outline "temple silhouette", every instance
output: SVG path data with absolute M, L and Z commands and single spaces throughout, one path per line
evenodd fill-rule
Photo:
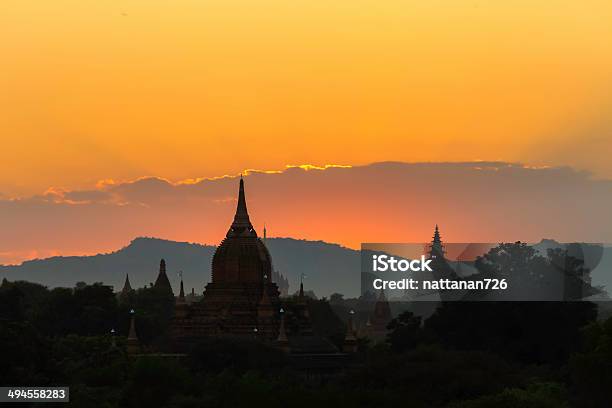
M 251 224 L 248 213 L 244 188 L 244 182 L 241 177 L 235 216 L 226 236 L 217 248 L 212 261 L 212 280 L 206 287 L 202 300 L 188 305 L 184 300 L 184 294 L 179 296 L 174 320 L 172 326 L 172 337 L 178 348 L 194 342 L 203 337 L 219 335 L 246 336 L 258 336 L 264 339 L 278 337 L 280 303 L 278 286 L 272 281 L 272 261 L 269 252 Z
M 175 314 L 169 330 L 174 351 L 184 351 L 203 339 L 209 337 L 234 337 L 254 339 L 265 342 L 292 353 L 337 353 L 338 349 L 328 340 L 313 333 L 308 307 L 302 283 L 297 298 L 281 300 L 279 288 L 273 280 L 274 277 L 285 279 L 281 274 L 274 272 L 271 256 L 263 240 L 259 238 L 249 218 L 245 193 L 244 180 L 240 178 L 237 206 L 233 221 L 228 230 L 226 236 L 217 248 L 212 259 L 212 277 L 199 301 L 188 302 L 185 297 L 182 279 L 179 294 L 176 300 Z M 160 265 L 160 277 L 156 280 L 172 290 L 165 274 L 165 264 L 163 270 Z
M 375 304 L 365 303 L 366 307 L 373 306 L 368 327 L 364 330 L 355 325 L 355 311 L 351 310 L 344 320 L 346 330 L 343 342 L 335 344 L 328 338 L 314 332 L 310 309 L 311 300 L 305 295 L 302 279 L 298 293 L 288 297 L 288 281 L 281 273 L 274 270 L 271 256 L 265 244 L 265 226 L 264 239 L 260 239 L 251 222 L 248 213 L 244 182 L 241 176 L 239 184 L 236 212 L 225 237 L 217 248 L 212 258 L 211 279 L 201 296 L 196 295 L 193 287 L 190 294 L 186 296 L 181 275 L 179 295 L 175 297 L 166 270 L 166 261 L 161 259 L 157 278 L 151 288 L 160 300 L 168 300 L 174 305 L 169 327 L 169 349 L 160 350 L 146 349 L 139 342 L 134 313 L 131 311 L 128 341 L 128 353 L 135 355 L 154 353 L 159 356 L 179 357 L 207 338 L 234 338 L 260 341 L 290 354 L 293 366 L 311 373 L 329 373 L 346 367 L 348 356 L 357 350 L 357 334 L 368 337 L 376 341 L 384 341 L 387 331 L 387 325 L 392 317 L 389 303 L 382 291 Z M 134 291 L 127 275 L 124 286 L 117 295 L 121 303 L 131 304 Z

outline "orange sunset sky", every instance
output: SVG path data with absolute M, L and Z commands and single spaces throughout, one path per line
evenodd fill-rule
M 493 161 L 520 162 L 527 166 L 566 166 L 590 172 L 594 179 L 612 179 L 612 40 L 612 3 L 607 0 L 554 1 L 544 0 L 402 0 L 170 0 L 2 0 L 0 7 L 0 131 L 1 141 L 0 199 L 8 202 L 60 191 L 86 191 L 153 175 L 172 182 L 237 174 L 245 169 L 284 170 L 287 165 L 314 164 L 364 165 L 384 161 L 421 162 Z M 101 250 L 111 248 L 131 238 L 128 234 L 100 243 Z M 48 251 L 78 253 L 80 248 L 73 244 L 58 248 L 48 245 Z M 185 239 L 205 239 L 199 236 L 184 234 Z M 26 243 L 16 250 L 26 253 Z M 86 251 L 98 249 L 88 243 Z M 31 249 L 46 247 L 40 242 Z

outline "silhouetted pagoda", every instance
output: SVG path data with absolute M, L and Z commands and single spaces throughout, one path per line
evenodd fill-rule
M 431 243 L 429 246 L 429 256 L 432 260 L 431 265 L 433 278 L 437 280 L 442 279 L 461 280 L 453 268 L 453 265 L 459 265 L 458 263 L 452 262 L 447 259 L 445 247 L 442 241 L 438 225 L 436 224 Z M 456 300 L 463 296 L 462 292 L 441 290 L 438 293 L 442 301 Z
M 158 276 L 153 287 L 157 292 L 167 295 L 170 297 L 174 297 L 174 296 L 170 282 L 166 273 L 166 264 L 164 259 L 161 259 L 160 264 Z
M 270 254 L 264 244 L 259 238 L 249 219 L 244 189 L 244 183 L 241 177 L 239 188 L 238 201 L 234 219 L 225 237 L 216 250 L 212 262 L 212 281 L 207 285 L 202 300 L 187 305 L 181 301 L 179 313 L 175 315 L 172 327 L 172 337 L 177 348 L 182 348 L 204 337 L 213 336 L 254 336 L 263 340 L 275 340 L 279 334 L 280 316 L 279 292 L 276 284 L 272 282 L 272 266 Z
M 118 294 L 118 299 L 120 303 L 128 304 L 131 300 L 131 298 L 134 292 L 133 288 L 132 288 L 129 280 L 129 276 L 127 273 L 124 285 L 122 289 Z
M 436 223 L 434 233 L 431 244 L 429 246 L 429 253 L 430 257 L 434 259 L 439 258 L 444 258 L 445 252 L 442 242 L 438 226 Z
M 392 314 L 389 303 L 386 297 L 383 289 L 381 289 L 377 300 L 374 306 L 374 309 L 368 320 L 365 330 L 363 331 L 363 335 L 369 338 L 375 342 L 381 342 L 385 340 L 388 332 L 387 326 L 392 319 Z
M 281 297 L 282 296 L 288 296 L 289 294 L 289 280 L 280 272 L 276 270 L 275 269 L 272 273 L 272 279 L 277 285 L 279 289 Z

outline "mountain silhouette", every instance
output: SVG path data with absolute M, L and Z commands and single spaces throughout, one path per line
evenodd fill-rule
M 6 278 L 11 281 L 18 280 L 25 280 L 42 284 L 49 287 L 74 287 L 77 282 L 82 281 L 87 283 L 100 282 L 114 286 L 116 291 L 121 289 L 127 273 L 134 288 L 139 288 L 154 283 L 158 273 L 160 259 L 165 258 L 167 266 L 167 274 L 177 295 L 179 284 L 178 272 L 182 271 L 186 292 L 194 288 L 195 292 L 201 294 L 205 286 L 210 280 L 212 258 L 216 247 L 194 243 L 172 241 L 154 238 L 142 237 L 133 240 L 129 245 L 114 252 L 87 256 L 62 256 L 26 261 L 19 265 L 0 266 L 0 278 Z M 312 290 L 318 297 L 327 296 L 337 291 L 347 296 L 358 296 L 360 289 L 360 262 L 359 251 L 320 241 L 311 241 L 288 238 L 268 238 L 265 243 L 272 255 L 274 269 L 289 279 L 289 293 L 295 292 L 299 286 L 300 276 L 305 274 L 304 285 L 307 290 Z
M 62 256 L 26 261 L 19 265 L 0 266 L 0 279 L 23 280 L 40 283 L 49 287 L 74 287 L 80 280 L 87 283 L 100 282 L 114 287 L 116 291 L 121 290 L 127 272 L 134 289 L 152 284 L 157 278 L 160 259 L 166 259 L 168 277 L 177 295 L 179 287 L 178 271 L 182 271 L 186 291 L 190 292 L 192 287 L 200 295 L 210 280 L 212 257 L 215 251 L 215 246 L 145 237 L 133 239 L 126 247 L 113 252 L 88 256 Z M 272 255 L 274 269 L 283 274 L 289 281 L 289 293 L 294 293 L 299 287 L 300 276 L 305 274 L 304 285 L 306 290 L 314 292 L 318 297 L 328 296 L 337 291 L 348 297 L 360 296 L 360 252 L 332 243 L 284 238 L 268 238 L 265 243 Z M 571 255 L 584 259 L 586 267 L 590 269 L 594 285 L 604 286 L 608 292 L 612 292 L 612 248 L 589 244 L 566 244 L 551 240 L 543 240 L 533 246 L 546 256 L 546 250 L 554 248 L 568 249 Z M 579 254 L 574 253 L 575 248 L 579 248 Z

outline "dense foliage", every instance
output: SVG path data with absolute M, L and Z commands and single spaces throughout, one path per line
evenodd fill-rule
M 136 309 L 138 331 L 144 344 L 159 351 L 164 348 L 173 301 L 149 288 L 139 290 L 120 302 L 110 288 L 100 284 L 50 289 L 32 283 L 4 281 L 0 287 L 0 385 L 70 385 L 72 406 L 79 407 L 305 407 L 348 406 L 373 407 L 441 407 L 456 408 L 515 407 L 541 408 L 558 407 L 606 407 L 612 399 L 612 319 L 596 321 L 596 306 L 588 302 L 454 302 L 441 304 L 431 316 L 424 319 L 409 312 L 398 315 L 390 324 L 387 342 L 375 344 L 360 341 L 360 350 L 341 373 L 329 376 L 314 376 L 295 368 L 288 356 L 276 349 L 253 340 L 234 341 L 214 339 L 196 345 L 188 355 L 181 357 L 152 355 L 134 358 L 125 353 L 125 339 L 129 324 L 129 309 Z M 309 305 L 315 330 L 339 344 L 345 325 L 332 310 L 348 311 L 359 302 L 336 294 L 329 300 L 310 300 Z M 480 261 L 482 270 L 492 273 L 506 273 L 509 267 L 524 273 L 529 270 L 528 262 L 543 262 L 528 249 L 518 244 L 495 249 Z M 507 253 L 524 254 L 522 261 L 508 258 Z M 572 270 L 582 274 L 581 265 L 572 265 Z M 110 329 L 116 329 L 116 338 L 111 336 Z

